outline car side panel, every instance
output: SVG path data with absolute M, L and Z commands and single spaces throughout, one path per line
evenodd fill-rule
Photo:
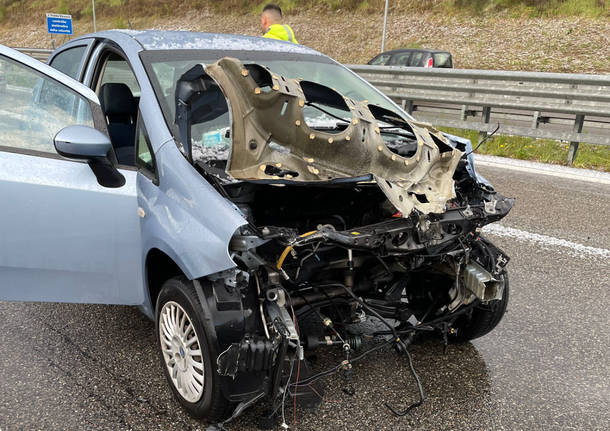
M 247 223 L 235 206 L 219 194 L 188 162 L 180 152 L 172 140 L 164 145 L 155 154 L 159 176 L 159 186 L 154 185 L 151 181 L 143 177 L 138 180 L 138 203 L 146 215 L 142 220 L 143 262 L 149 250 L 157 248 L 172 258 L 189 279 L 195 279 L 236 266 L 228 252 L 229 241 L 238 227 Z
M 169 256 L 189 279 L 195 279 L 236 266 L 228 252 L 229 241 L 239 226 L 247 223 L 235 206 L 219 194 L 194 168 L 179 150 L 168 128 L 148 77 L 139 57 L 140 47 L 117 37 L 116 42 L 127 57 L 141 89 L 139 108 L 156 159 L 159 185 L 155 184 L 143 175 L 139 175 L 137 183 L 138 204 L 145 215 L 141 220 L 142 248 L 142 263 L 151 249 L 159 249 Z M 146 293 L 147 300 L 142 309 L 147 313 L 154 308 Z M 92 76 L 92 71 L 88 71 L 85 76 Z
M 0 283 L 3 300 L 48 301 L 83 303 L 141 304 L 145 301 L 141 273 L 140 230 L 135 196 L 136 172 L 132 170 L 121 170 L 127 183 L 119 189 L 108 189 L 99 185 L 89 166 L 85 163 L 49 157 L 44 157 L 1 151 L 0 156 L 0 193 L 3 203 L 0 213 L 0 235 L 4 252 L 0 254 Z
M 142 240 L 141 259 L 142 265 L 141 278 L 145 278 L 145 262 L 148 252 L 155 248 L 164 252 L 177 264 L 190 280 L 236 266 L 228 254 L 228 245 L 231 237 L 238 227 L 247 223 L 235 206 L 220 195 L 193 167 L 179 151 L 168 128 L 145 70 L 139 57 L 142 47 L 129 36 L 112 33 L 106 41 L 111 40 L 126 56 L 141 88 L 140 112 L 156 158 L 159 186 L 141 174 L 137 179 L 137 191 Z M 90 57 L 83 75 L 84 85 L 93 86 L 94 68 L 103 49 L 103 45 L 98 45 Z M 154 307 L 145 288 L 142 310 L 150 316 Z M 101 42 L 104 33 L 96 35 Z

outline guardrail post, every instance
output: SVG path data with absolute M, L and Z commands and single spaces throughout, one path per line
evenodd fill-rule
M 572 165 L 576 157 L 579 145 L 579 142 L 570 142 L 570 145 L 568 153 L 568 159 L 567 161 L 568 165 Z M 584 120 L 584 115 L 580 114 L 577 114 L 574 122 L 573 131 L 576 133 L 581 133 L 582 131 Z
M 413 112 L 413 101 L 411 100 L 403 99 L 402 102 L 402 106 L 403 110 L 407 111 L 411 116 Z
M 488 124 L 489 124 L 490 120 L 491 107 L 485 106 L 484 106 L 482 110 L 482 119 L 483 123 Z M 479 145 L 488 135 L 488 132 L 486 131 L 480 131 L 479 134 L 478 141 Z
M 540 117 L 540 111 L 534 111 L 532 123 L 532 129 L 536 129 L 539 127 Z

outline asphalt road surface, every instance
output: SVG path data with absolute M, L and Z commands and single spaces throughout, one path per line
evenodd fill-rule
M 341 376 L 326 379 L 326 398 L 317 411 L 297 410 L 295 427 L 291 404 L 286 407 L 287 422 L 296 430 L 393 430 L 397 429 L 452 430 L 610 429 L 610 408 L 610 189 L 610 185 L 480 166 L 479 170 L 505 194 L 519 199 L 510 215 L 489 232 L 489 236 L 513 258 L 509 266 L 512 294 L 506 316 L 494 332 L 467 345 L 451 346 L 445 355 L 440 345 L 434 343 L 412 346 L 412 355 L 426 394 L 426 402 L 404 418 L 393 417 L 383 405 L 385 401 L 402 408 L 417 398 L 416 386 L 410 376 L 406 359 L 390 351 L 376 353 L 355 366 L 355 395 L 343 394 Z M 0 429 L 4 431 L 46 429 L 94 430 L 203 430 L 207 425 L 189 418 L 175 403 L 164 380 L 155 349 L 152 323 L 130 307 L 8 303 L 0 303 Z M 254 429 L 259 410 L 255 408 L 226 428 L 230 430 Z M 318 360 L 320 367 L 340 359 L 332 353 L 323 353 Z

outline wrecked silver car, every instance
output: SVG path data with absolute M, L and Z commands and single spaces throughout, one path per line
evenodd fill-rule
M 228 248 L 237 268 L 207 277 L 208 289 L 213 289 L 218 356 L 211 359 L 224 393 L 205 411 L 185 405 L 192 413 L 219 420 L 235 416 L 260 399 L 268 401 L 270 416 L 279 413 L 287 396 L 307 405 L 317 405 L 324 391 L 318 379 L 336 372 L 353 373 L 352 364 L 384 346 L 393 346 L 399 354 L 409 355 L 408 345 L 421 336 L 436 334 L 444 343 L 469 340 L 486 334 L 500 322 L 508 300 L 507 256 L 480 234 L 481 227 L 505 216 L 514 204 L 474 172 L 470 142 L 440 132 L 414 120 L 347 71 L 334 66 L 352 87 L 342 91 L 331 87 L 334 76 L 316 72 L 315 62 L 272 59 L 225 58 L 210 64 L 197 64 L 176 78 L 171 109 L 168 100 L 166 116 L 175 124 L 182 151 L 203 176 L 245 216 L 248 222 L 235 233 Z M 306 352 L 320 347 L 340 349 L 346 358 L 330 370 L 310 370 Z M 364 330 L 361 322 L 376 321 L 376 330 Z M 395 414 L 406 414 L 388 406 Z
M 77 37 L 51 54 L 49 67 L 0 45 L 0 56 L 19 91 L 4 105 L 5 131 L 19 151 L 0 151 L 4 177 L 0 179 L 0 191 L 10 197 L 11 211 L 1 214 L 2 238 L 10 247 L 0 248 L 0 300 L 53 301 L 134 305 L 154 320 L 160 365 L 177 400 L 190 414 L 216 422 L 218 429 L 256 403 L 265 403 L 267 425 L 283 414 L 286 402 L 315 407 L 324 396 L 323 377 L 342 372 L 349 393 L 350 379 L 358 379 L 358 362 L 382 348 L 406 356 L 421 394 L 406 411 L 389 410 L 402 416 L 425 398 L 409 353 L 410 343 L 433 336 L 441 343 L 463 342 L 489 333 L 502 318 L 508 301 L 507 256 L 481 234 L 481 227 L 504 217 L 514 204 L 475 172 L 471 143 L 416 121 L 372 86 L 332 59 L 303 46 L 258 38 L 185 32 L 143 31 L 108 31 Z M 319 369 L 310 361 L 314 349 L 334 349 L 342 359 L 328 369 Z M 34 106 L 41 115 L 22 115 Z

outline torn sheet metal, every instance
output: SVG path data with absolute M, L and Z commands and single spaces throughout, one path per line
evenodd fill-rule
M 255 180 L 287 179 L 298 182 L 328 181 L 333 179 L 355 177 L 372 174 L 392 204 L 406 217 L 415 208 L 424 213 L 444 213 L 446 201 L 454 197 L 452 176 L 463 153 L 449 145 L 443 134 L 425 124 L 407 120 L 418 141 L 417 150 L 409 157 L 403 157 L 391 151 L 383 141 L 378 123 L 366 101 L 358 102 L 343 96 L 331 89 L 311 82 L 285 78 L 257 65 L 244 66 L 238 59 L 224 58 L 213 64 L 205 67 L 205 71 L 219 86 L 228 100 L 232 116 L 232 152 L 226 171 L 236 179 Z M 306 93 L 321 92 L 333 103 L 343 103 L 351 115 L 351 121 L 343 131 L 334 132 L 316 130 L 308 126 L 302 109 L 308 101 Z

